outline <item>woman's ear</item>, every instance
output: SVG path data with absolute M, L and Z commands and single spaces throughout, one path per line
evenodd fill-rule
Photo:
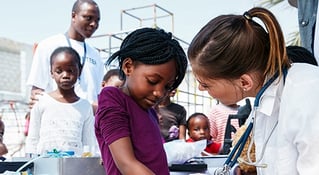
M 133 60 L 131 58 L 128 58 L 124 59 L 122 66 L 122 69 L 124 73 L 126 76 L 130 76 L 131 72 L 132 73 L 134 67 Z
M 252 74 L 243 74 L 240 78 L 240 86 L 244 92 L 246 91 L 250 91 L 254 85 L 254 81 L 252 76 L 250 75 Z

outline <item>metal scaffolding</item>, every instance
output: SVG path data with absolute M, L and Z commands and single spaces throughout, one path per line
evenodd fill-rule
M 131 32 L 137 29 L 142 27 L 146 27 L 161 28 L 168 32 L 172 33 L 174 38 L 179 42 L 186 52 L 189 45 L 189 43 L 180 38 L 175 35 L 174 30 L 174 14 L 156 4 L 155 4 L 121 10 L 121 16 L 120 31 L 107 34 L 91 36 L 91 40 L 98 39 L 102 39 L 108 45 L 104 48 L 97 48 L 101 54 L 102 58 L 106 61 L 113 53 L 119 49 L 121 43 L 126 36 Z M 208 109 L 210 109 L 214 102 L 214 100 L 206 93 L 198 90 L 196 80 L 193 76 L 190 66 L 189 66 L 184 80 L 179 87 L 177 92 L 173 100 L 177 103 L 181 104 L 185 107 L 187 111 L 187 116 L 195 112 L 202 112 L 206 113 Z M 162 21 L 165 19 L 169 19 L 171 21 Z M 161 23 L 167 24 L 162 26 Z M 118 65 L 114 65 L 110 67 L 114 67 Z

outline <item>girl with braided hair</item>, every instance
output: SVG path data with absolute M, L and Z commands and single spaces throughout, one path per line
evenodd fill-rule
M 124 80 L 124 84 L 120 88 L 110 87 L 105 87 L 101 92 L 98 101 L 98 109 L 96 114 L 95 129 L 96 136 L 98 141 L 105 169 L 107 174 L 117 175 L 122 174 L 132 174 L 141 175 L 156 174 L 167 175 L 169 172 L 166 155 L 164 150 L 157 116 L 153 107 L 157 104 L 171 91 L 177 88 L 183 79 L 187 68 L 187 58 L 180 44 L 173 38 L 171 34 L 160 29 L 146 28 L 142 28 L 134 31 L 127 36 L 123 41 L 119 50 L 108 59 L 107 64 L 111 64 L 115 60 L 119 62 L 120 78 Z
M 188 50 L 188 57 L 194 74 L 199 84 L 199 89 L 205 91 L 225 105 L 233 104 L 247 97 L 255 97 L 255 103 L 246 124 L 247 128 L 242 137 L 238 142 L 225 162 L 224 170 L 219 173 L 229 170 L 237 162 L 257 167 L 257 175 L 299 175 L 318 174 L 319 166 L 313 166 L 319 164 L 319 153 L 318 149 L 319 141 L 318 133 L 319 115 L 318 101 L 319 97 L 319 71 L 318 67 L 305 63 L 291 63 L 287 56 L 284 37 L 280 26 L 276 18 L 269 10 L 259 7 L 255 7 L 241 15 L 221 15 L 213 19 L 205 25 L 193 39 Z M 244 148 L 245 142 L 250 136 L 251 140 L 244 158 L 238 158 L 240 151 L 237 147 Z M 256 152 L 250 155 L 254 143 Z M 255 159 L 248 156 L 255 154 Z

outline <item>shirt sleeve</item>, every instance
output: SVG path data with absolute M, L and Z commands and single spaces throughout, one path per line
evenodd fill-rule
M 94 119 L 93 110 L 90 104 L 89 103 L 87 114 L 84 116 L 86 116 L 86 120 L 84 122 L 82 133 L 82 140 L 83 146 L 87 145 L 91 147 L 89 148 L 97 148 L 97 143 L 94 131 Z
M 126 111 L 125 112 L 124 106 L 126 106 L 124 101 L 117 96 L 117 94 L 113 93 L 115 91 L 109 91 L 109 89 L 114 87 L 107 87 L 102 90 L 102 91 L 99 97 L 99 102 L 98 104 L 99 108 L 96 115 L 96 123 L 98 124 L 100 132 L 105 143 L 108 145 L 112 143 L 120 138 L 125 137 L 130 135 L 129 127 L 129 116 Z
M 40 43 L 37 47 L 34 54 L 29 76 L 27 82 L 28 85 L 35 86 L 42 89 L 46 89 L 50 79 L 50 70 L 49 57 L 48 53 L 50 53 L 50 49 L 45 47 L 45 46 Z

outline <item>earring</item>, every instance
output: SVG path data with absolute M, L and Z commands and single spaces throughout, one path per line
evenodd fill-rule
M 243 91 L 247 91 L 246 87 L 245 89 L 244 87 Z

